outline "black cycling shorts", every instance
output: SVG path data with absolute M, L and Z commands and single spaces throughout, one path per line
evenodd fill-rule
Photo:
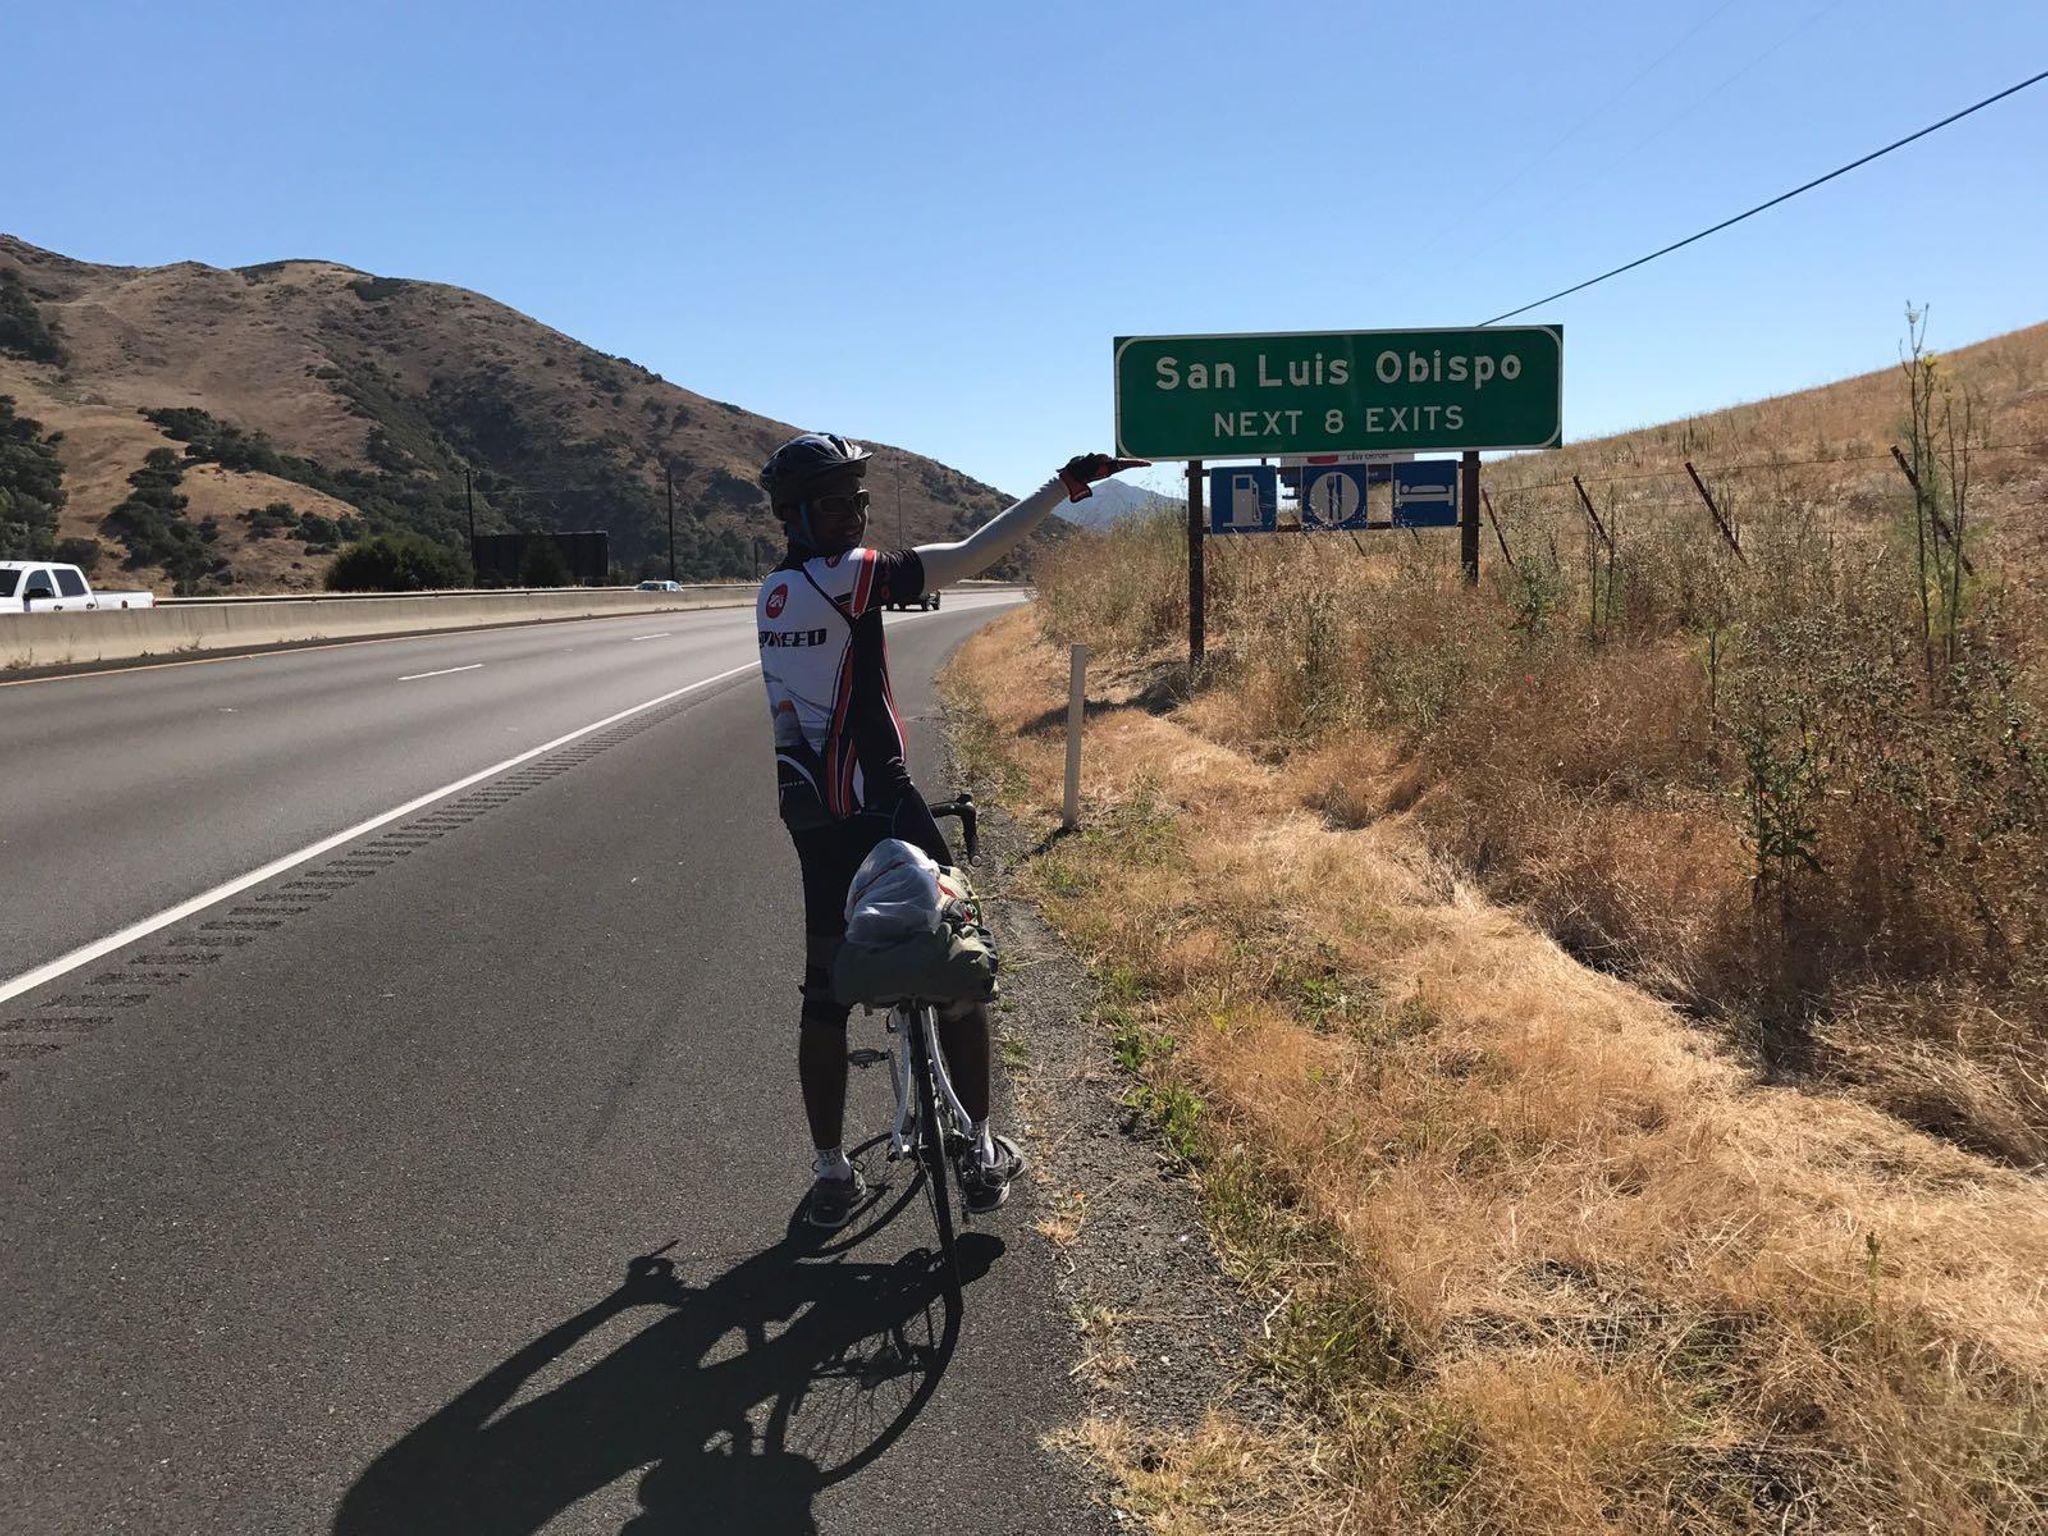
M 892 806 L 872 807 L 823 828 L 792 834 L 801 870 L 806 930 L 805 1017 L 842 1024 L 850 1011 L 831 1002 L 830 970 L 833 954 L 845 931 L 845 905 L 849 888 L 861 864 L 879 842 L 894 837 L 913 844 L 942 865 L 952 865 L 954 859 L 925 801 L 914 787 L 908 787 Z
M 844 935 L 846 895 L 861 864 L 880 841 L 896 837 L 912 844 L 943 865 L 953 864 L 952 856 L 923 798 L 915 788 L 910 788 L 891 806 L 870 808 L 820 829 L 792 834 L 802 873 L 806 934 L 837 937 Z

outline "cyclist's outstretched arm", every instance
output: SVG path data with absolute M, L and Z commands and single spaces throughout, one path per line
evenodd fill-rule
M 980 573 L 1017 547 L 1064 500 L 1078 501 L 1092 494 L 1089 485 L 1129 468 L 1143 467 L 1147 461 L 1088 454 L 1075 456 L 1038 490 L 998 514 L 961 542 L 919 545 L 915 548 L 923 563 L 925 590 L 934 590 Z

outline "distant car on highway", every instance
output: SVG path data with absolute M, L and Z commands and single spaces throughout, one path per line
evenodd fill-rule
M 637 584 L 637 590 L 644 591 L 671 592 L 679 592 L 683 590 L 682 583 L 670 580 L 645 580 Z
M 74 565 L 36 562 L 0 561 L 0 614 L 59 611 L 80 611 L 123 608 L 148 608 L 154 606 L 154 595 L 146 591 L 94 591 L 81 569 Z
M 905 601 L 890 601 L 884 606 L 888 609 L 896 611 L 933 611 L 939 609 L 941 594 L 936 591 L 930 591 L 916 599 Z

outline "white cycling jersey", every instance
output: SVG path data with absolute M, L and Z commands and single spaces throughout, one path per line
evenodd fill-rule
M 889 552 L 861 547 L 839 555 L 813 556 L 795 547 L 764 581 L 757 600 L 757 625 L 762 669 L 778 748 L 804 743 L 823 760 L 819 796 L 828 815 L 843 820 L 869 805 L 890 805 L 910 783 L 905 732 L 890 689 L 882 616 L 885 603 L 914 601 L 927 591 L 979 573 L 1019 544 L 1067 495 L 1055 478 L 960 541 Z
M 906 740 L 890 688 L 882 620 L 883 604 L 918 599 L 924 592 L 923 563 L 915 551 L 886 552 L 863 547 L 839 555 L 804 558 L 793 552 L 764 582 L 756 604 L 762 670 L 778 745 L 792 745 L 797 736 L 822 759 L 821 797 L 830 816 L 850 817 L 868 803 L 887 802 L 909 783 Z

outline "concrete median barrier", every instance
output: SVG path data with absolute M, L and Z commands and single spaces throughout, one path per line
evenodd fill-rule
M 679 592 L 647 592 L 629 589 L 554 589 L 444 594 L 343 596 L 180 602 L 154 608 L 0 616 L 0 670 L 87 665 L 115 661 L 503 625 L 747 605 L 754 600 L 755 583 L 689 585 Z

